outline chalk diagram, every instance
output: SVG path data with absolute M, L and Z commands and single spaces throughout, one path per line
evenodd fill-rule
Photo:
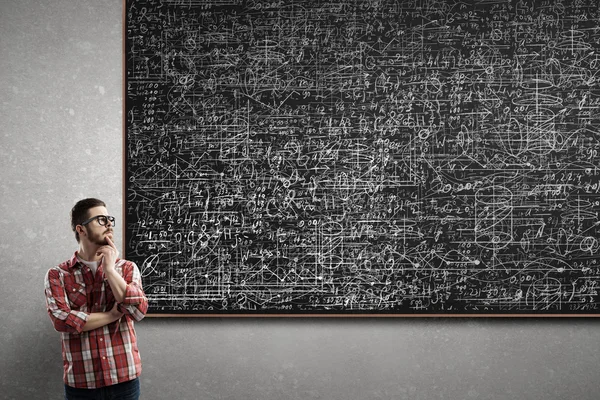
M 470 2 L 427 0 L 399 1 L 125 1 L 125 253 L 141 270 L 153 313 L 360 314 L 592 314 L 598 312 L 599 139 L 600 129 L 600 8 L 595 1 L 492 1 Z

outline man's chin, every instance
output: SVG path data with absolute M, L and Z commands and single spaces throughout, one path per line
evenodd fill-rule
M 98 240 L 94 242 L 96 245 L 101 246 L 109 245 L 108 241 L 106 237 L 105 236 L 102 240 Z

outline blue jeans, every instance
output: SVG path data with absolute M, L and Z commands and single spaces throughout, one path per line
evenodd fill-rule
M 140 395 L 140 385 L 139 378 L 127 382 L 95 389 L 83 389 L 75 388 L 65 385 L 65 399 L 68 400 L 138 400 Z

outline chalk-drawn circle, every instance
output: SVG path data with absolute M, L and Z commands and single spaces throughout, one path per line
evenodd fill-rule
M 421 140 L 425 140 L 429 138 L 431 134 L 431 131 L 428 129 L 421 129 L 418 134 L 418 136 Z
M 344 228 L 343 227 L 340 223 L 333 221 L 327 221 L 322 224 L 320 228 L 321 232 L 324 236 L 340 236 L 343 232 Z
M 561 97 L 548 94 L 539 93 L 539 91 L 531 90 L 531 93 L 525 93 L 519 98 L 514 99 L 512 103 L 516 106 L 533 106 L 548 105 L 557 106 L 562 104 L 563 100 Z
M 333 270 L 338 268 L 342 265 L 343 261 L 343 260 L 340 256 L 334 255 L 327 255 L 329 256 L 320 257 L 319 260 L 319 264 L 325 268 L 328 269 Z
M 590 236 L 586 236 L 581 242 L 580 245 L 580 249 L 584 252 L 590 252 L 590 254 L 595 254 L 598 249 L 598 240 L 594 237 Z
M 556 294 L 560 293 L 561 289 L 561 283 L 558 279 L 550 277 L 544 277 L 543 279 L 539 279 L 533 282 L 531 287 L 534 294 L 543 295 L 547 295 Z
M 550 109 L 542 107 L 538 107 L 535 109 L 531 110 L 527 113 L 526 118 L 532 122 L 537 124 L 550 123 L 555 117 L 555 113 Z

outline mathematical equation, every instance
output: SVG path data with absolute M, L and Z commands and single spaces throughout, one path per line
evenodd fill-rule
M 600 122 L 600 9 L 595 1 L 485 1 L 473 3 L 433 0 L 391 1 L 206 1 L 126 0 L 125 256 L 140 266 L 151 313 L 355 314 L 598 314 L 600 177 L 598 161 Z

